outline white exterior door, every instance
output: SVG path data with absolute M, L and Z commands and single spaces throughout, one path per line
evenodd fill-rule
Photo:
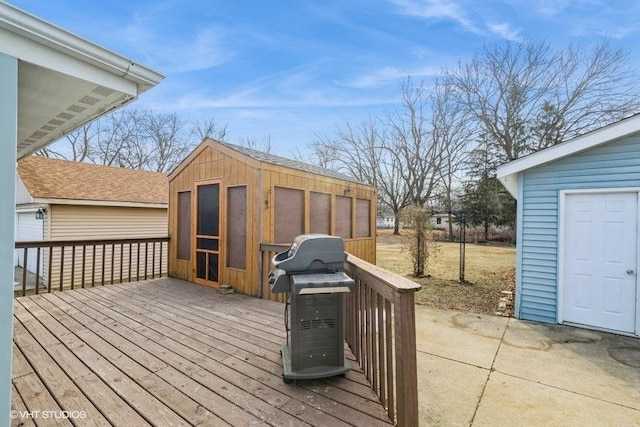
M 624 193 L 615 193 L 567 194 L 565 199 L 564 220 L 564 267 L 562 295 L 562 321 L 616 331 L 631 333 L 636 333 L 637 259 L 638 194 L 634 192 Z

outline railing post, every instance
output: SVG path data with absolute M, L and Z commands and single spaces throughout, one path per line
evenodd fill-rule
M 26 296 L 26 289 L 27 273 L 28 253 L 28 248 L 24 248 L 23 261 L 23 267 L 22 288 L 22 296 Z
M 76 247 L 74 244 L 72 247 L 72 251 L 71 270 L 71 289 L 74 289 L 75 269 L 75 257 Z
M 397 426 L 413 426 L 418 419 L 417 363 L 414 296 L 414 292 L 397 292 L 396 309 L 394 313 L 397 318 L 395 324 L 395 335 L 396 343 L 395 347 L 397 394 Z
M 41 248 L 37 246 L 36 259 L 36 268 L 35 289 L 35 293 L 39 295 L 40 277 L 40 268 L 41 256 L 40 258 L 41 252 Z
M 60 273 L 59 286 L 59 290 L 62 291 L 63 289 L 64 266 L 64 259 L 65 247 L 61 245 L 60 250 Z
M 81 288 L 85 288 L 85 281 L 86 261 L 86 245 L 82 245 L 82 267 L 81 271 L 82 277 Z
M 371 384 L 373 389 L 386 409 L 390 419 L 398 426 L 414 426 L 418 424 L 417 364 L 416 349 L 414 292 L 421 287 L 416 283 L 349 255 L 345 267 L 346 272 L 356 281 L 356 291 L 349 296 L 346 337 L 357 362 Z

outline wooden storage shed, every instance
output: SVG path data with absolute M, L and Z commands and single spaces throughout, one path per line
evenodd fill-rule
M 229 285 L 237 292 L 254 296 L 266 296 L 260 245 L 266 243 L 290 243 L 298 234 L 323 233 L 344 237 L 347 252 L 375 264 L 376 191 L 374 187 L 354 181 L 343 175 L 324 168 L 247 148 L 209 139 L 205 139 L 169 176 L 169 276 L 213 287 Z

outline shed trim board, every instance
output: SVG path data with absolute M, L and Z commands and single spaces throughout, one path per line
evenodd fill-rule
M 559 194 L 559 215 L 558 238 L 558 311 L 557 323 L 574 324 L 582 327 L 627 335 L 636 336 L 640 331 L 640 284 L 637 270 L 640 265 L 640 219 L 637 214 L 640 210 L 640 187 L 631 187 L 627 188 L 586 189 L 574 190 L 561 190 Z M 629 329 L 614 329 L 588 323 L 572 322 L 570 316 L 565 316 L 566 290 L 567 286 L 565 272 L 566 264 L 568 260 L 566 254 L 566 241 L 568 229 L 567 224 L 567 197 L 574 195 L 611 195 L 615 194 L 630 194 L 635 196 L 635 233 L 629 237 L 635 240 L 635 250 L 634 265 L 625 266 L 622 268 L 634 270 L 631 276 L 634 280 L 633 311 L 633 327 Z

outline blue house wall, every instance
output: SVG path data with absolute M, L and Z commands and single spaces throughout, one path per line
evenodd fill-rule
M 517 317 L 524 319 L 557 324 L 558 286 L 558 237 L 560 191 L 572 189 L 600 189 L 609 188 L 640 187 L 640 137 L 634 136 L 609 143 L 523 172 L 520 178 L 521 204 L 518 210 L 518 222 L 520 243 L 517 260 L 516 307 Z

